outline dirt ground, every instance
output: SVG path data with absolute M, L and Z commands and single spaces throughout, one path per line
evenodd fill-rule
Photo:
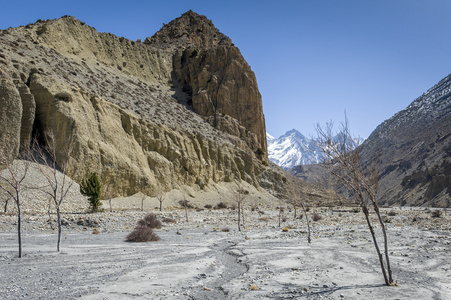
M 0 215 L 0 269 L 0 293 L 3 299 L 152 299 L 406 299 L 451 299 L 451 212 L 434 219 L 431 212 L 423 209 L 411 210 L 388 209 L 382 211 L 388 227 L 389 250 L 394 279 L 400 286 L 390 287 L 385 286 L 372 241 L 362 215 L 350 209 L 331 210 L 326 208 L 315 210 L 323 219 L 312 223 L 312 242 L 307 244 L 307 229 L 304 218 L 294 218 L 294 211 L 284 210 L 278 227 L 279 211 L 262 207 L 253 210 L 249 207 L 245 212 L 245 225 L 239 233 L 236 224 L 236 211 L 228 209 L 216 210 L 189 211 L 187 223 L 182 209 L 174 209 L 161 212 L 154 211 L 160 218 L 171 217 L 178 223 L 167 223 L 155 232 L 162 238 L 159 242 L 129 243 L 123 241 L 138 219 L 148 212 L 134 211 L 106 212 L 95 214 L 63 215 L 65 221 L 61 253 L 56 252 L 56 232 L 51 229 L 46 216 L 24 216 L 23 248 L 24 258 L 17 258 L 17 237 L 13 216 Z M 291 228 L 285 232 L 281 230 L 284 226 Z M 309 219 L 314 214 L 310 210 Z

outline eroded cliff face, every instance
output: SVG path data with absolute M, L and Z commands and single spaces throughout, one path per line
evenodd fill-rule
M 6 146 L 18 153 L 21 146 L 27 147 L 33 133 L 43 134 L 50 129 L 55 134 L 58 148 L 62 149 L 67 137 L 74 135 L 75 148 L 70 159 L 71 168 L 80 168 L 79 180 L 97 171 L 103 184 L 109 186 L 113 196 L 134 194 L 139 191 L 151 194 L 161 190 L 165 191 L 185 185 L 200 189 L 208 189 L 215 182 L 245 181 L 259 188 L 271 189 L 274 195 L 288 196 L 287 175 L 264 165 L 261 156 L 254 154 L 257 148 L 266 149 L 264 126 L 260 95 L 252 71 L 229 39 L 221 34 L 202 18 L 194 15 L 194 24 L 204 24 L 199 28 L 178 28 L 199 34 L 205 29 L 206 35 L 192 36 L 186 41 L 197 44 L 198 54 L 192 56 L 192 48 L 180 48 L 180 37 L 169 47 L 163 47 L 156 41 L 143 44 L 97 31 L 72 17 L 37 22 L 26 26 L 0 31 L 0 107 L 1 133 L 11 135 L 12 142 Z M 182 64 L 180 59 L 188 54 L 189 64 Z M 185 96 L 191 97 L 193 106 L 184 102 Z M 170 42 L 173 38 L 172 33 L 181 34 L 173 31 L 166 37 Z M 328 197 L 326 193 L 319 192 L 320 197 Z M 187 85 L 193 90 L 189 94 L 186 90 Z M 186 23 L 186 16 L 180 20 Z M 185 79 L 184 85 L 178 85 Z M 162 37 L 161 44 L 166 44 Z
M 225 127 L 227 132 L 245 139 L 254 150 L 261 148 L 266 154 L 267 150 L 265 123 L 261 99 L 255 75 L 241 54 L 238 48 L 233 45 L 230 39 L 221 33 L 214 26 L 212 22 L 205 17 L 190 11 L 165 26 L 151 38 L 146 39 L 145 43 L 158 48 L 172 52 L 174 79 L 181 83 L 183 89 L 189 96 L 188 104 L 192 106 L 193 110 L 202 116 L 210 117 L 212 125 L 222 131 Z M 244 128 L 244 132 L 232 125 L 225 125 L 228 119 L 217 121 L 219 116 L 226 116 L 237 120 L 239 125 Z
M 88 174 L 94 170 L 101 174 L 102 182 L 107 185 L 112 185 L 119 194 L 131 194 L 152 186 L 168 190 L 183 185 L 204 187 L 212 182 L 242 180 L 258 186 L 257 179 L 264 167 L 255 163 L 252 156 L 229 143 L 222 143 L 207 139 L 203 136 L 149 122 L 99 97 L 60 83 L 56 83 L 53 77 L 33 74 L 30 80 L 30 89 L 35 96 L 37 108 L 36 118 L 59 137 L 58 143 L 62 143 L 68 135 L 75 135 L 75 150 L 72 155 L 74 164 L 82 161 L 81 174 Z M 63 92 L 67 98 L 59 97 Z

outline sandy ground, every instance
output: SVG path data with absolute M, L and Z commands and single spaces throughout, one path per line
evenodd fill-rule
M 236 225 L 236 211 L 228 209 L 218 210 L 188 211 L 189 221 L 184 220 L 184 210 L 177 209 L 155 212 L 160 218 L 171 217 L 177 220 L 176 224 L 165 223 L 162 229 L 156 230 L 162 241 L 145 243 L 128 243 L 123 240 L 137 222 L 147 212 L 135 211 L 106 212 L 95 214 L 64 214 L 62 252 L 56 253 L 56 235 L 44 216 L 24 216 L 23 258 L 17 258 L 17 238 L 13 216 L 0 215 L 0 269 L 0 293 L 2 299 L 175 299 L 414 299 L 451 299 L 451 212 L 434 219 L 427 210 L 408 210 L 390 209 L 396 211 L 396 216 L 388 216 L 388 210 L 383 210 L 383 216 L 388 220 L 389 248 L 394 280 L 398 282 L 398 287 L 385 287 L 373 245 L 362 214 L 343 209 L 316 209 L 323 219 L 312 223 L 312 243 L 308 245 L 305 219 L 294 219 L 292 211 L 284 210 L 281 227 L 290 226 L 289 232 L 283 232 L 278 225 L 278 211 L 263 206 L 256 209 L 247 208 L 243 230 L 239 232 Z M 92 234 L 95 227 L 100 233 Z

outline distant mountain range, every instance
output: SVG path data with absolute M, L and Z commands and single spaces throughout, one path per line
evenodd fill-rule
M 317 164 L 321 161 L 322 152 L 315 147 L 312 139 L 307 138 L 294 128 L 292 130 L 288 131 L 283 135 L 278 138 L 275 138 L 267 133 L 268 155 L 269 160 L 286 170 L 289 170 L 295 166 Z M 359 139 L 358 142 L 360 145 L 363 141 L 363 139 Z
M 288 170 L 297 165 L 312 164 L 316 164 L 320 161 L 321 153 L 316 151 L 311 139 L 307 138 L 294 128 L 293 130 L 288 131 L 283 135 L 278 138 L 273 137 L 267 133 L 268 155 L 269 160 L 286 170 Z

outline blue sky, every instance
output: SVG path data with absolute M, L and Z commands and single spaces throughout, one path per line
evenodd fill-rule
M 263 101 L 267 132 L 277 137 L 294 127 L 306 136 L 314 135 L 314 124 L 333 120 L 336 124 L 342 121 L 346 109 L 352 132 L 357 136 L 366 138 L 379 124 L 407 106 L 414 100 L 451 72 L 451 21 L 451 0 L 362 0 L 234 1 L 170 1 L 93 1 L 30 1 L 3 1 L 0 13 L 0 29 L 34 23 L 38 19 L 52 19 L 71 14 L 102 32 L 108 32 L 134 40 L 152 36 L 163 25 L 190 9 L 211 19 L 217 28 L 229 37 L 240 50 L 256 75 Z

